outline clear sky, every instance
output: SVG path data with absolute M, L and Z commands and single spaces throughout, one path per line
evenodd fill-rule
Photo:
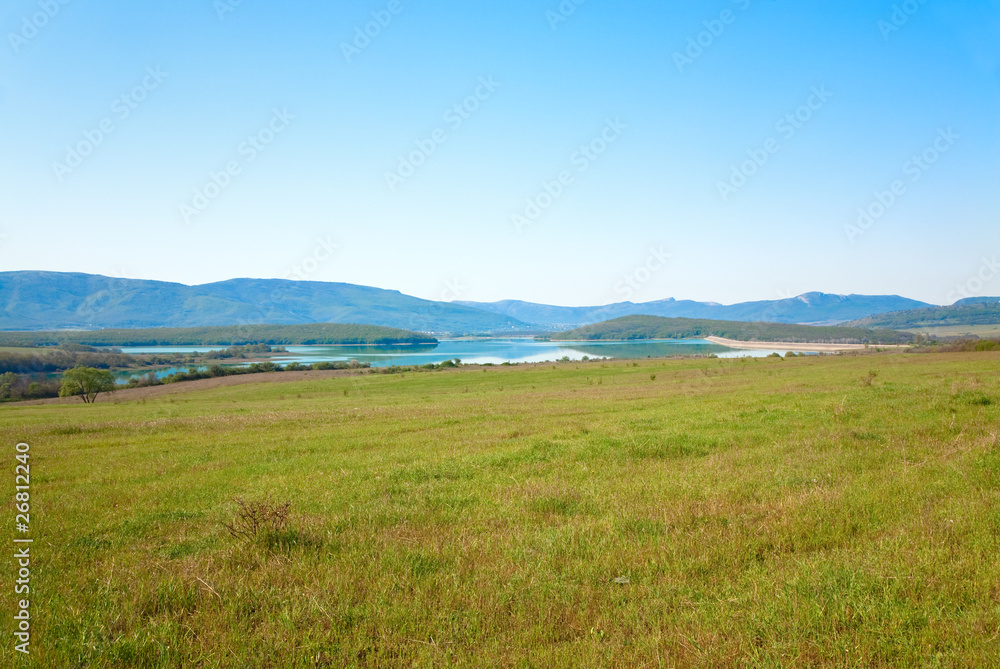
M 569 305 L 676 298 L 729 303 L 808 292 L 898 294 L 935 303 L 952 302 L 959 287 L 970 295 L 1000 295 L 1000 290 L 1000 53 L 1000 0 L 710 0 L 564 0 L 265 2 L 261 0 L 8 0 L 0 11 L 0 268 L 88 272 L 195 284 L 237 277 L 290 277 L 378 286 L 432 299 L 515 299 Z

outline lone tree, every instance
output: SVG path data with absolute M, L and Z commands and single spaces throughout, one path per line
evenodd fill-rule
M 18 375 L 12 372 L 6 372 L 0 375 L 0 399 L 6 399 L 10 397 L 12 388 L 18 381 Z
M 100 392 L 113 392 L 116 387 L 114 376 L 110 371 L 87 367 L 77 366 L 64 372 L 62 385 L 58 394 L 62 397 L 80 395 L 85 403 L 93 403 Z

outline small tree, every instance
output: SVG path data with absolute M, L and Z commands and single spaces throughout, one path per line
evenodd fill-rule
M 10 372 L 6 372 L 0 375 L 0 399 L 6 399 L 12 396 L 12 388 L 18 380 L 17 374 Z
M 116 386 L 114 376 L 110 371 L 87 367 L 77 366 L 64 372 L 62 385 L 58 394 L 62 397 L 80 395 L 85 403 L 93 403 L 100 392 L 113 392 Z

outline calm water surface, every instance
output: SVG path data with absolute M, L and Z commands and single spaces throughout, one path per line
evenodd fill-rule
M 356 360 L 370 363 L 373 367 L 418 365 L 437 363 L 456 358 L 470 364 L 536 362 L 554 361 L 567 357 L 571 360 L 579 360 L 586 356 L 592 358 L 658 358 L 674 356 L 705 355 L 713 354 L 719 357 L 763 357 L 773 352 L 734 349 L 714 344 L 702 339 L 674 340 L 649 340 L 629 342 L 544 342 L 521 338 L 492 338 L 471 340 L 442 340 L 435 345 L 369 346 L 286 346 L 287 352 L 272 358 L 278 364 L 297 362 L 302 364 Z M 174 353 L 205 352 L 222 348 L 210 346 L 165 346 L 161 347 L 122 347 L 124 353 Z

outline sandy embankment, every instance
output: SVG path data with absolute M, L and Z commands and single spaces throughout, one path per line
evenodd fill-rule
M 713 343 L 737 349 L 754 350 L 764 350 L 818 352 L 832 352 L 862 350 L 867 347 L 863 344 L 799 343 L 773 342 L 748 342 L 710 336 L 704 339 Z M 873 345 L 869 348 L 909 348 L 905 345 Z

